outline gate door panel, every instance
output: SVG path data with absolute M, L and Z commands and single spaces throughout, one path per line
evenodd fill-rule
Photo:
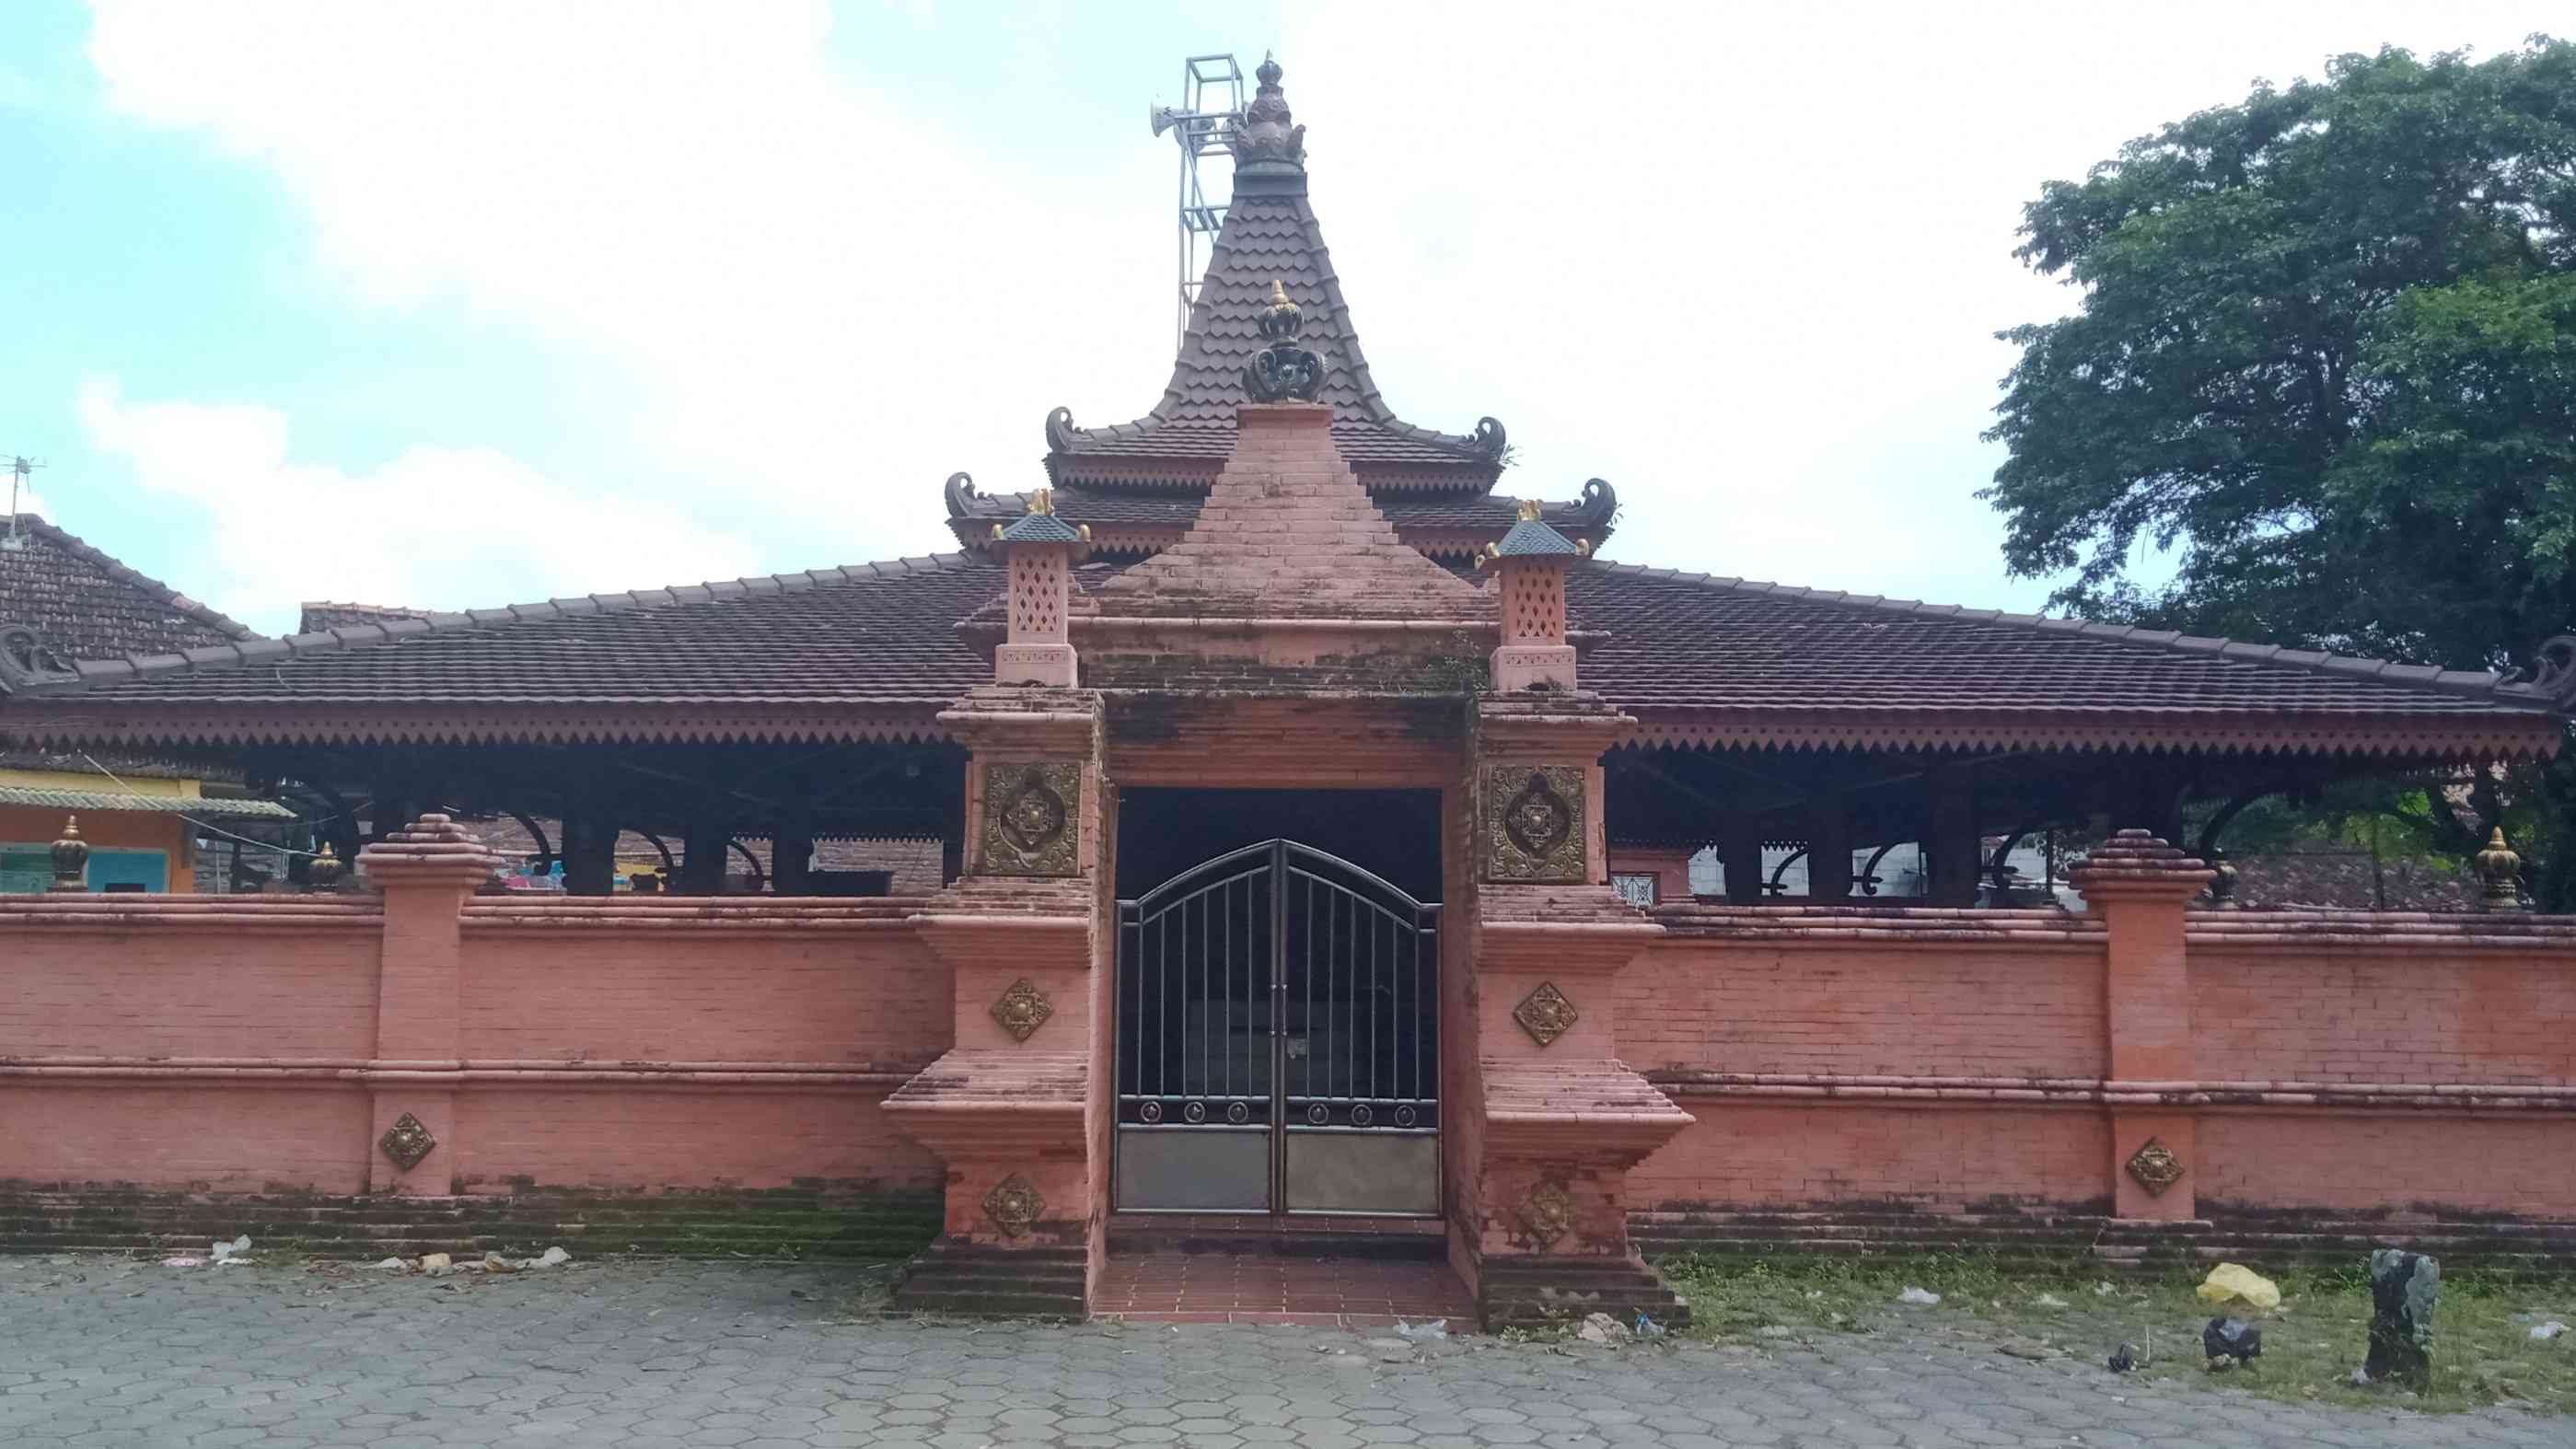
M 1438 1214 L 1437 905 L 1426 905 L 1358 867 L 1292 842 L 1274 841 L 1221 855 L 1121 908 L 1118 962 L 1116 1205 L 1126 1211 Z

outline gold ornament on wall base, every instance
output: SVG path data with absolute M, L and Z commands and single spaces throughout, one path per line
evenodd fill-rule
M 1579 1019 L 1579 1012 L 1551 981 L 1542 984 L 1528 994 L 1514 1009 L 1514 1019 L 1539 1046 L 1546 1047 L 1572 1027 Z
M 1026 1236 L 1045 1210 L 1045 1200 L 1036 1187 L 1020 1175 L 1012 1174 L 990 1189 L 981 1202 L 984 1213 L 1007 1237 Z
M 2126 1170 L 2152 1195 L 2160 1195 L 2183 1177 L 2185 1169 L 2179 1157 L 2159 1139 L 2151 1138 L 2127 1161 Z
M 1049 1000 L 1029 978 L 1021 978 L 1006 990 L 991 1008 L 991 1014 L 998 1024 L 1016 1040 L 1025 1042 L 1051 1017 L 1053 1008 Z
M 1571 1230 L 1574 1213 L 1573 1199 L 1565 1187 L 1552 1181 L 1541 1181 L 1533 1187 L 1524 1199 L 1519 1211 L 1520 1220 L 1535 1241 L 1544 1247 L 1551 1247 Z
M 386 1156 L 407 1172 L 412 1170 L 437 1146 L 436 1139 L 414 1115 L 407 1112 L 402 1114 L 380 1139 L 379 1146 Z

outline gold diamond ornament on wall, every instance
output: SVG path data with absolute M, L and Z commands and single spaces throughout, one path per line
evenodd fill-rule
M 1015 1040 L 1025 1042 L 1051 1017 L 1053 1008 L 1049 1000 L 1030 979 L 1023 977 L 1010 986 L 991 1007 L 991 1015 Z
M 437 1146 L 435 1138 L 415 1116 L 407 1112 L 402 1114 L 380 1139 L 380 1149 L 406 1172 L 414 1168 Z
M 2185 1168 L 2179 1157 L 2159 1139 L 2151 1138 L 2127 1161 L 2126 1170 L 2152 1195 L 2160 1195 L 2184 1176 Z
M 1561 1184 L 1542 1180 L 1532 1188 L 1521 1204 L 1518 1216 L 1532 1238 L 1542 1246 L 1552 1246 L 1570 1230 L 1573 1222 L 1574 1208 L 1571 1196 Z
M 1574 1004 L 1551 982 L 1542 984 L 1528 994 L 1514 1009 L 1514 1019 L 1539 1046 L 1545 1047 L 1569 1030 L 1580 1019 Z
M 1021 1175 L 1013 1174 L 995 1185 L 983 1198 L 981 1205 L 985 1214 L 1005 1235 L 1013 1237 L 1025 1236 L 1044 1211 L 1045 1201 L 1041 1193 Z

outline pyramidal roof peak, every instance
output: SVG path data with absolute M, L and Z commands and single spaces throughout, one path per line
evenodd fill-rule
M 1266 59 L 1257 70 L 1258 91 L 1227 139 L 1235 160 L 1233 191 L 1163 396 L 1150 412 L 1130 422 L 1087 428 L 1076 425 L 1069 410 L 1057 407 L 1047 418 L 1048 467 L 1053 482 L 1127 482 L 1158 475 L 1152 464 L 1210 471 L 1229 451 L 1242 365 L 1263 345 L 1258 323 L 1277 286 L 1304 311 L 1307 343 L 1326 361 L 1331 373 L 1320 399 L 1334 408 L 1334 438 L 1349 462 L 1375 480 L 1399 472 L 1429 487 L 1488 489 L 1500 471 L 1507 440 L 1502 424 L 1487 416 L 1464 435 L 1410 425 L 1397 416 L 1374 380 L 1309 199 L 1304 126 L 1294 122 L 1276 59 Z

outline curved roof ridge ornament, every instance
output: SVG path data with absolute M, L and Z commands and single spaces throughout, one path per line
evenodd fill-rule
M 1480 417 L 1469 440 L 1472 452 L 1487 459 L 1499 461 L 1509 450 L 1507 432 L 1502 422 L 1490 415 Z
M 77 670 L 66 665 L 43 645 L 41 637 L 33 626 L 25 624 L 0 624 L 0 697 L 24 690 L 75 681 L 80 677 Z
M 1256 96 L 1245 109 L 1243 122 L 1229 133 L 1228 142 L 1239 172 L 1300 173 L 1304 170 L 1304 126 L 1292 124 L 1293 116 L 1279 83 L 1283 72 L 1273 54 L 1267 53 L 1255 73 L 1258 84 Z
M 2543 642 L 2534 651 L 2534 667 L 2515 671 L 2501 683 L 2524 685 L 2562 709 L 2576 707 L 2576 634 L 2559 634 Z
M 1571 520 L 1586 526 L 1606 526 L 1614 520 L 1618 506 L 1615 490 L 1607 480 L 1596 477 L 1587 480 L 1582 486 L 1580 501 L 1570 507 Z
M 1283 280 L 1274 278 L 1270 304 L 1259 314 L 1258 329 L 1268 345 L 1247 362 L 1242 375 L 1246 393 L 1256 402 L 1270 403 L 1294 399 L 1313 403 L 1318 399 L 1327 368 L 1316 352 L 1301 346 L 1297 338 L 1302 325 L 1302 310 L 1285 293 Z
M 1061 453 L 1073 451 L 1080 439 L 1083 431 L 1075 426 L 1069 407 L 1059 406 L 1048 412 L 1045 421 L 1045 436 L 1050 452 Z
M 981 496 L 968 471 L 960 471 L 950 474 L 943 487 L 943 498 L 951 518 L 965 516 L 972 512 L 974 501 Z

